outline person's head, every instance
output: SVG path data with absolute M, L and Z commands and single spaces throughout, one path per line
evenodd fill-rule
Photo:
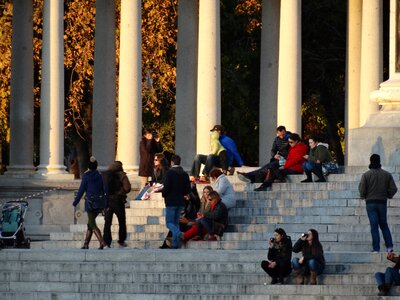
M 160 167 L 162 163 L 162 162 L 165 158 L 164 154 L 160 153 L 156 153 L 154 156 L 154 166 L 156 167 Z
M 144 138 L 148 139 L 152 139 L 153 137 L 152 131 L 149 129 L 145 128 L 142 130 L 142 134 Z
M 309 243 L 313 243 L 315 244 L 319 243 L 319 236 L 318 232 L 314 229 L 309 229 L 307 233 L 307 237 L 306 239 Z
M 224 134 L 225 130 L 224 132 L 224 127 L 221 125 L 214 125 L 214 127 L 209 131 L 217 131 L 220 135 L 223 134 Z
M 123 171 L 123 166 L 121 161 L 114 161 L 108 168 L 109 171 L 114 172 L 118 172 Z
M 283 125 L 279 126 L 278 126 L 276 130 L 277 134 L 277 137 L 281 138 L 279 139 L 284 139 L 284 138 L 286 134 L 286 130 L 285 126 L 281 126 Z
M 96 170 L 98 165 L 98 163 L 95 157 L 93 156 L 91 156 L 89 160 L 88 167 L 91 170 Z
M 221 201 L 220 195 L 215 191 L 211 191 L 213 192 L 210 192 L 208 196 L 208 200 L 215 204 Z
M 173 155 L 171 158 L 171 165 L 180 165 L 181 163 L 181 157 L 178 155 Z
M 376 154 L 372 154 L 370 157 L 370 163 L 373 164 L 380 164 L 381 160 L 380 159 L 380 155 Z
M 288 141 L 290 146 L 293 147 L 299 142 L 301 141 L 300 136 L 298 134 L 294 133 L 293 133 L 289 136 Z
M 208 200 L 209 193 L 210 194 L 213 190 L 213 188 L 209 185 L 208 185 L 204 187 L 203 190 L 203 197 Z
M 209 174 L 210 178 L 214 179 L 214 180 L 218 178 L 219 176 L 223 174 L 224 173 L 220 170 L 222 169 L 217 168 L 213 168 L 210 172 Z
M 311 149 L 315 148 L 318 144 L 319 143 L 319 139 L 315 136 L 311 136 L 310 138 L 309 136 L 309 145 Z
M 275 228 L 274 235 L 274 239 L 278 242 L 287 237 L 285 230 L 281 228 L 277 228 L 276 230 Z

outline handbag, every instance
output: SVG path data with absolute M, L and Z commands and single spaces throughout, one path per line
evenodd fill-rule
M 95 195 L 87 196 L 85 197 L 87 202 L 88 209 L 92 211 L 100 211 L 106 208 L 107 206 L 106 196 L 104 194 L 102 195 Z
M 329 162 L 327 163 L 323 163 L 322 166 L 322 170 L 324 175 L 326 176 L 333 173 L 334 174 L 340 173 L 339 172 L 339 167 L 337 163 L 333 162 Z

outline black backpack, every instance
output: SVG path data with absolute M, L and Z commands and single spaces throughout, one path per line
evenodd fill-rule
M 108 178 L 107 183 L 109 195 L 113 195 L 116 194 L 121 190 L 122 186 L 122 182 L 118 173 L 116 172 L 111 172 L 108 174 Z

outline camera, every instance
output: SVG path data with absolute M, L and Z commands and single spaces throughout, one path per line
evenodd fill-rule
M 275 242 L 275 238 L 271 237 L 270 240 L 271 243 Z
M 308 236 L 308 234 L 306 233 L 302 233 L 301 237 L 303 237 L 307 238 Z

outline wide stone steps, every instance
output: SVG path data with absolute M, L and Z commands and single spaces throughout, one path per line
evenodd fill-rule
M 270 278 L 260 269 L 260 261 L 266 257 L 266 251 L 225 251 L 209 250 L 200 252 L 192 250 L 134 250 L 130 249 L 116 250 L 66 250 L 61 252 L 57 250 L 6 250 L 0 252 L 0 299 L 162 299 L 162 296 L 173 295 L 178 299 L 190 296 L 200 299 L 234 299 L 245 296 L 257 299 L 274 296 L 273 299 L 289 299 L 298 295 L 312 299 L 317 299 L 326 295 L 344 297 L 373 297 L 377 292 L 372 273 L 383 269 L 387 264 L 383 254 L 359 253 L 348 254 L 344 252 L 326 253 L 327 266 L 326 271 L 319 279 L 321 285 L 313 286 L 283 285 L 269 285 Z M 393 297 L 400 295 L 400 288 L 396 287 L 390 292 Z M 288 277 L 288 284 L 293 283 L 293 277 Z M 37 298 L 30 298 L 27 294 L 36 295 Z M 101 294 L 100 298 L 92 298 Z

